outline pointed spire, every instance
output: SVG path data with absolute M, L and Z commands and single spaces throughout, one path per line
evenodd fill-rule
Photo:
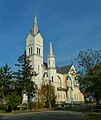
M 38 25 L 37 24 L 37 18 L 35 14 L 34 20 L 34 24 Z
M 31 30 L 31 34 L 35 36 L 38 32 L 38 28 L 37 19 L 36 14 L 34 18 L 34 23 Z
M 49 55 L 47 56 L 51 57 L 50 56 L 54 57 L 52 44 L 52 40 L 50 40 L 50 44 L 49 51 Z

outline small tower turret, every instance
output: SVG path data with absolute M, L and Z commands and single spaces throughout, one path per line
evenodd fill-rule
M 55 58 L 53 52 L 52 41 L 50 40 L 49 52 L 48 57 L 48 69 L 55 69 Z
M 52 82 L 54 84 L 56 82 L 54 82 L 56 79 L 56 75 L 57 77 L 56 72 L 55 61 L 55 57 L 53 53 L 52 41 L 50 41 L 49 51 L 47 63 L 48 63 L 48 80 Z

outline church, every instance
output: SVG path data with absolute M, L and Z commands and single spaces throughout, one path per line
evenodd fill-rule
M 44 56 L 43 51 L 44 41 L 42 36 L 38 29 L 37 17 L 35 16 L 33 25 L 31 30 L 28 35 L 26 39 L 26 53 L 29 58 L 31 62 L 32 68 L 34 68 L 35 73 L 36 71 L 37 76 L 33 76 L 32 80 L 34 81 L 37 86 L 39 90 L 42 84 L 49 84 L 49 81 L 55 87 L 56 101 L 58 104 L 65 103 L 79 103 L 84 102 L 84 97 L 79 88 L 79 86 L 76 69 L 75 68 L 73 64 L 64 66 L 62 67 L 56 67 L 55 57 L 54 52 L 52 45 L 52 41 L 50 41 L 49 48 L 49 52 L 47 56 L 47 63 L 43 61 Z M 26 95 L 25 94 L 23 97 L 23 104 L 27 99 Z M 33 100 L 34 102 L 34 97 Z

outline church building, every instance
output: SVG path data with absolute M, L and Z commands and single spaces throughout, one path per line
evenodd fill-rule
M 42 84 L 49 84 L 49 81 L 55 87 L 56 101 L 58 104 L 65 103 L 75 103 L 84 102 L 84 97 L 79 88 L 79 85 L 77 75 L 75 68 L 73 64 L 64 66 L 62 67 L 56 67 L 56 65 L 55 56 L 53 50 L 54 52 L 52 45 L 52 41 L 50 41 L 49 48 L 49 52 L 47 56 L 47 63 L 43 61 L 44 56 L 43 52 L 44 46 L 43 48 L 44 41 L 42 36 L 38 29 L 37 17 L 35 15 L 34 22 L 34 23 L 31 30 L 28 35 L 26 41 L 26 53 L 29 58 L 31 62 L 32 68 L 34 68 L 35 73 L 36 71 L 37 76 L 33 76 L 32 80 L 35 82 L 39 90 Z M 27 98 L 24 94 L 23 102 L 26 101 Z M 33 100 L 34 102 L 34 99 Z

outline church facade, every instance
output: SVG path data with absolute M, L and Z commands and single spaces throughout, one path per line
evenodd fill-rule
M 34 22 L 34 23 L 30 32 L 27 37 L 26 42 L 26 53 L 29 58 L 31 62 L 32 67 L 36 73 L 37 75 L 32 77 L 33 83 L 34 81 L 37 85 L 38 89 L 40 89 L 41 85 L 44 84 L 49 84 L 50 81 L 52 85 L 54 85 L 55 88 L 56 100 L 57 103 L 71 103 L 80 102 L 84 102 L 84 97 L 79 88 L 79 83 L 78 83 L 76 71 L 74 65 L 68 65 L 61 67 L 56 67 L 55 58 L 55 56 L 53 52 L 52 41 L 50 41 L 49 50 L 49 54 L 46 56 L 48 56 L 47 63 L 44 62 L 43 57 L 44 59 L 43 52 L 44 41 L 41 35 L 41 34 L 38 29 L 37 17 L 35 15 Z M 23 102 L 27 100 L 27 98 L 24 94 Z M 34 102 L 34 99 L 33 100 Z

